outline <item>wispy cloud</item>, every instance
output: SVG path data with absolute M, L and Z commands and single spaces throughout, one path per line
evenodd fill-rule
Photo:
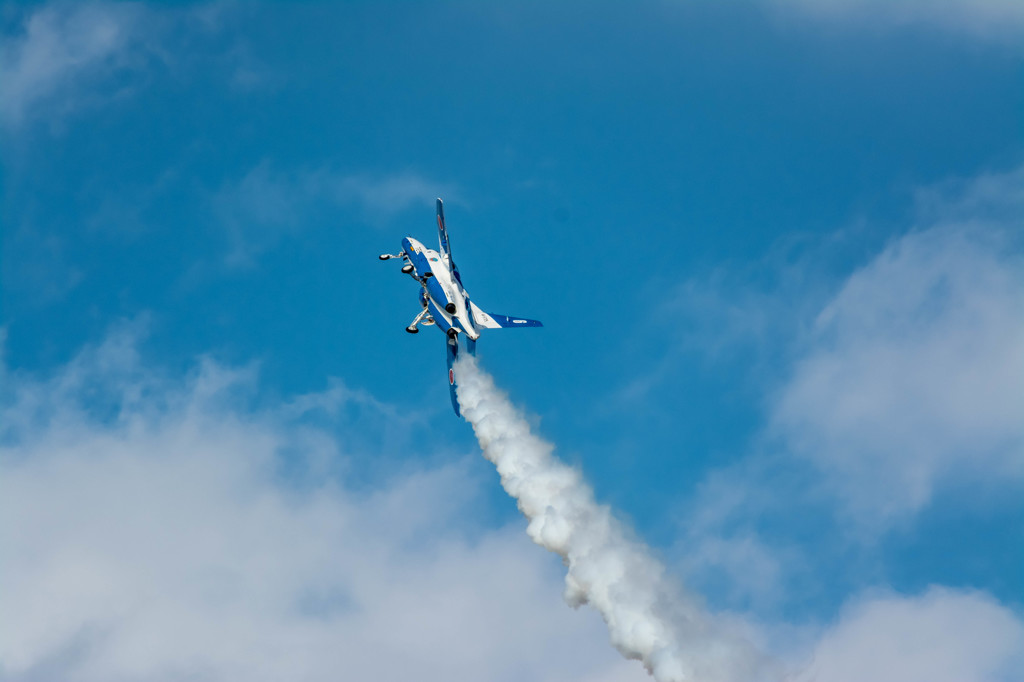
M 391 214 L 413 206 L 432 205 L 434 198 L 441 195 L 454 196 L 454 191 L 451 185 L 428 180 L 417 174 L 410 172 L 403 172 L 389 176 L 379 176 L 351 175 L 339 177 L 329 175 L 322 181 L 328 193 L 336 201 L 358 203 L 369 211 Z
M 716 602 L 724 608 L 755 614 L 774 613 L 790 599 L 792 584 L 805 581 L 809 565 L 801 548 L 781 538 L 774 537 L 769 540 L 758 532 L 759 513 L 778 505 L 780 492 L 784 497 L 788 486 L 780 486 L 770 473 L 757 468 L 757 463 L 748 461 L 727 470 L 716 472 L 702 482 L 694 498 L 681 516 L 680 532 L 672 552 L 674 560 L 690 585 L 706 594 L 713 594 Z
M 684 281 L 663 304 L 685 323 L 664 363 L 678 362 L 679 348 L 734 362 L 740 356 L 766 390 L 767 439 L 781 445 L 790 467 L 809 463 L 841 501 L 851 520 L 881 529 L 911 517 L 930 503 L 938 489 L 955 480 L 1005 487 L 1024 484 L 1024 417 L 1017 395 L 1024 382 L 1024 304 L 1024 245 L 1020 240 L 1024 211 L 1024 168 L 923 188 L 915 194 L 916 218 L 907 232 L 883 247 L 844 279 L 825 274 L 821 264 L 849 246 L 841 233 L 801 255 L 786 248 L 769 255 L 762 269 L 718 272 L 705 279 Z
M 858 24 L 889 28 L 918 25 L 931 27 L 977 40 L 992 41 L 1013 45 L 1018 44 L 1024 32 L 1024 5 L 1014 0 L 769 0 L 775 7 L 788 12 L 797 12 L 806 17 L 837 24 Z
M 997 222 L 983 216 L 976 220 L 958 216 L 904 236 L 852 275 L 823 310 L 791 378 L 778 393 L 771 415 L 772 427 L 794 453 L 815 463 L 860 521 L 887 524 L 923 508 L 933 498 L 935 487 L 963 477 L 987 485 L 1018 486 L 1024 483 L 1024 426 L 1018 392 L 1024 381 L 1024 259 L 1014 238 L 1020 218 Z M 1020 188 L 1010 183 L 1010 192 L 999 197 L 1004 212 L 1019 211 Z M 987 214 L 999 214 L 999 206 L 988 206 Z M 1006 177 L 1020 179 L 1020 172 Z
M 916 225 L 874 254 L 844 279 L 823 280 L 829 285 L 802 294 L 798 274 L 783 275 L 761 288 L 740 277 L 726 277 L 729 287 L 712 286 L 709 300 L 721 302 L 726 320 L 700 332 L 700 336 L 720 334 L 727 347 L 737 345 L 745 352 L 726 351 L 727 358 L 758 353 L 779 365 L 759 378 L 765 402 L 765 427 L 746 454 L 728 467 L 711 472 L 679 515 L 681 532 L 673 554 L 693 584 L 712 592 L 719 604 L 770 615 L 787 602 L 818 599 L 838 585 L 865 585 L 886 564 L 877 543 L 897 529 L 908 533 L 928 510 L 955 509 L 975 515 L 979 497 L 995 501 L 1005 511 L 1024 487 L 1024 408 L 1019 397 L 1024 376 L 1024 248 L 1020 240 L 1024 206 L 1024 171 L 1017 169 L 925 189 L 918 194 Z M 713 356 L 721 346 L 698 338 L 690 342 Z M 833 582 L 812 576 L 843 566 Z M 782 263 L 784 270 L 799 270 L 799 261 Z M 757 301 L 749 321 L 741 312 Z M 700 301 L 689 310 L 713 309 Z M 739 280 L 739 300 L 729 294 Z M 821 539 L 809 549 L 806 537 Z
M 118 72 L 131 71 L 146 59 L 146 48 L 139 34 L 145 27 L 143 8 L 125 4 L 61 4 L 42 7 L 27 16 L 18 35 L 5 37 L 0 60 L 0 117 L 5 125 L 14 128 L 46 106 L 61 114 L 102 96 L 113 96 L 115 92 L 96 89 L 97 82 Z
M 205 39 L 217 33 L 225 22 L 226 6 L 218 3 L 178 8 L 156 7 L 132 3 L 96 2 L 53 2 L 27 11 L 0 40 L 0 123 L 9 130 L 20 130 L 30 121 L 41 120 L 54 125 L 76 111 L 93 108 L 123 98 L 148 83 L 156 70 L 192 68 L 196 61 L 223 71 L 226 83 L 239 90 L 250 90 L 275 80 L 245 45 L 234 39 L 225 47 L 204 44 Z
M 213 209 L 229 234 L 230 250 L 226 258 L 229 265 L 251 265 L 256 257 L 284 235 L 302 230 L 319 208 L 350 208 L 369 222 L 387 221 L 413 206 L 430 207 L 437 196 L 456 196 L 456 189 L 450 184 L 434 181 L 412 171 L 401 171 L 388 175 L 340 172 L 329 168 L 278 170 L 265 159 L 236 181 L 226 183 L 213 198 Z

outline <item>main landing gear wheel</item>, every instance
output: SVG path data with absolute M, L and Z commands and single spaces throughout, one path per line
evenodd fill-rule
M 409 264 L 406 264 L 401 268 L 401 272 L 405 274 L 409 274 L 413 269 L 413 265 Z
M 414 326 L 410 326 L 406 328 L 407 333 L 415 334 L 419 332 L 419 331 L 418 327 Z

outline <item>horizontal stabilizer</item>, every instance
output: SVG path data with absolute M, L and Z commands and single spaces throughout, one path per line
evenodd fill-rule
M 495 329 L 500 328 L 531 327 L 543 327 L 542 323 L 536 320 L 509 316 L 493 313 L 487 313 L 471 302 L 470 305 L 474 322 L 478 327 Z

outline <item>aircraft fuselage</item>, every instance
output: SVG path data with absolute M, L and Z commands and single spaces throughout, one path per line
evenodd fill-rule
M 421 282 L 423 293 L 420 298 L 437 325 L 447 333 L 451 329 L 465 334 L 468 339 L 475 341 L 481 336 L 473 321 L 469 303 L 469 297 L 457 273 L 451 268 L 449 259 L 437 251 L 427 248 L 419 241 L 409 236 L 402 240 L 403 249 L 414 269 L 411 275 Z

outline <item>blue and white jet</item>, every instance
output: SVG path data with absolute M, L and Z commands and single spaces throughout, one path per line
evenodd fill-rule
M 422 309 L 405 331 L 418 334 L 419 325 L 435 325 L 447 335 L 447 353 L 448 377 L 452 402 L 456 415 L 460 415 L 457 393 L 457 382 L 453 365 L 459 353 L 459 336 L 465 336 L 467 351 L 475 356 L 475 345 L 482 329 L 492 329 L 542 326 L 540 321 L 485 312 L 472 302 L 463 285 L 459 271 L 452 258 L 444 217 L 442 200 L 437 198 L 437 221 L 440 251 L 428 249 L 416 239 L 407 237 L 402 240 L 403 251 L 398 254 L 380 254 L 379 260 L 400 259 L 404 261 L 401 271 L 412 276 L 420 285 L 419 299 Z

